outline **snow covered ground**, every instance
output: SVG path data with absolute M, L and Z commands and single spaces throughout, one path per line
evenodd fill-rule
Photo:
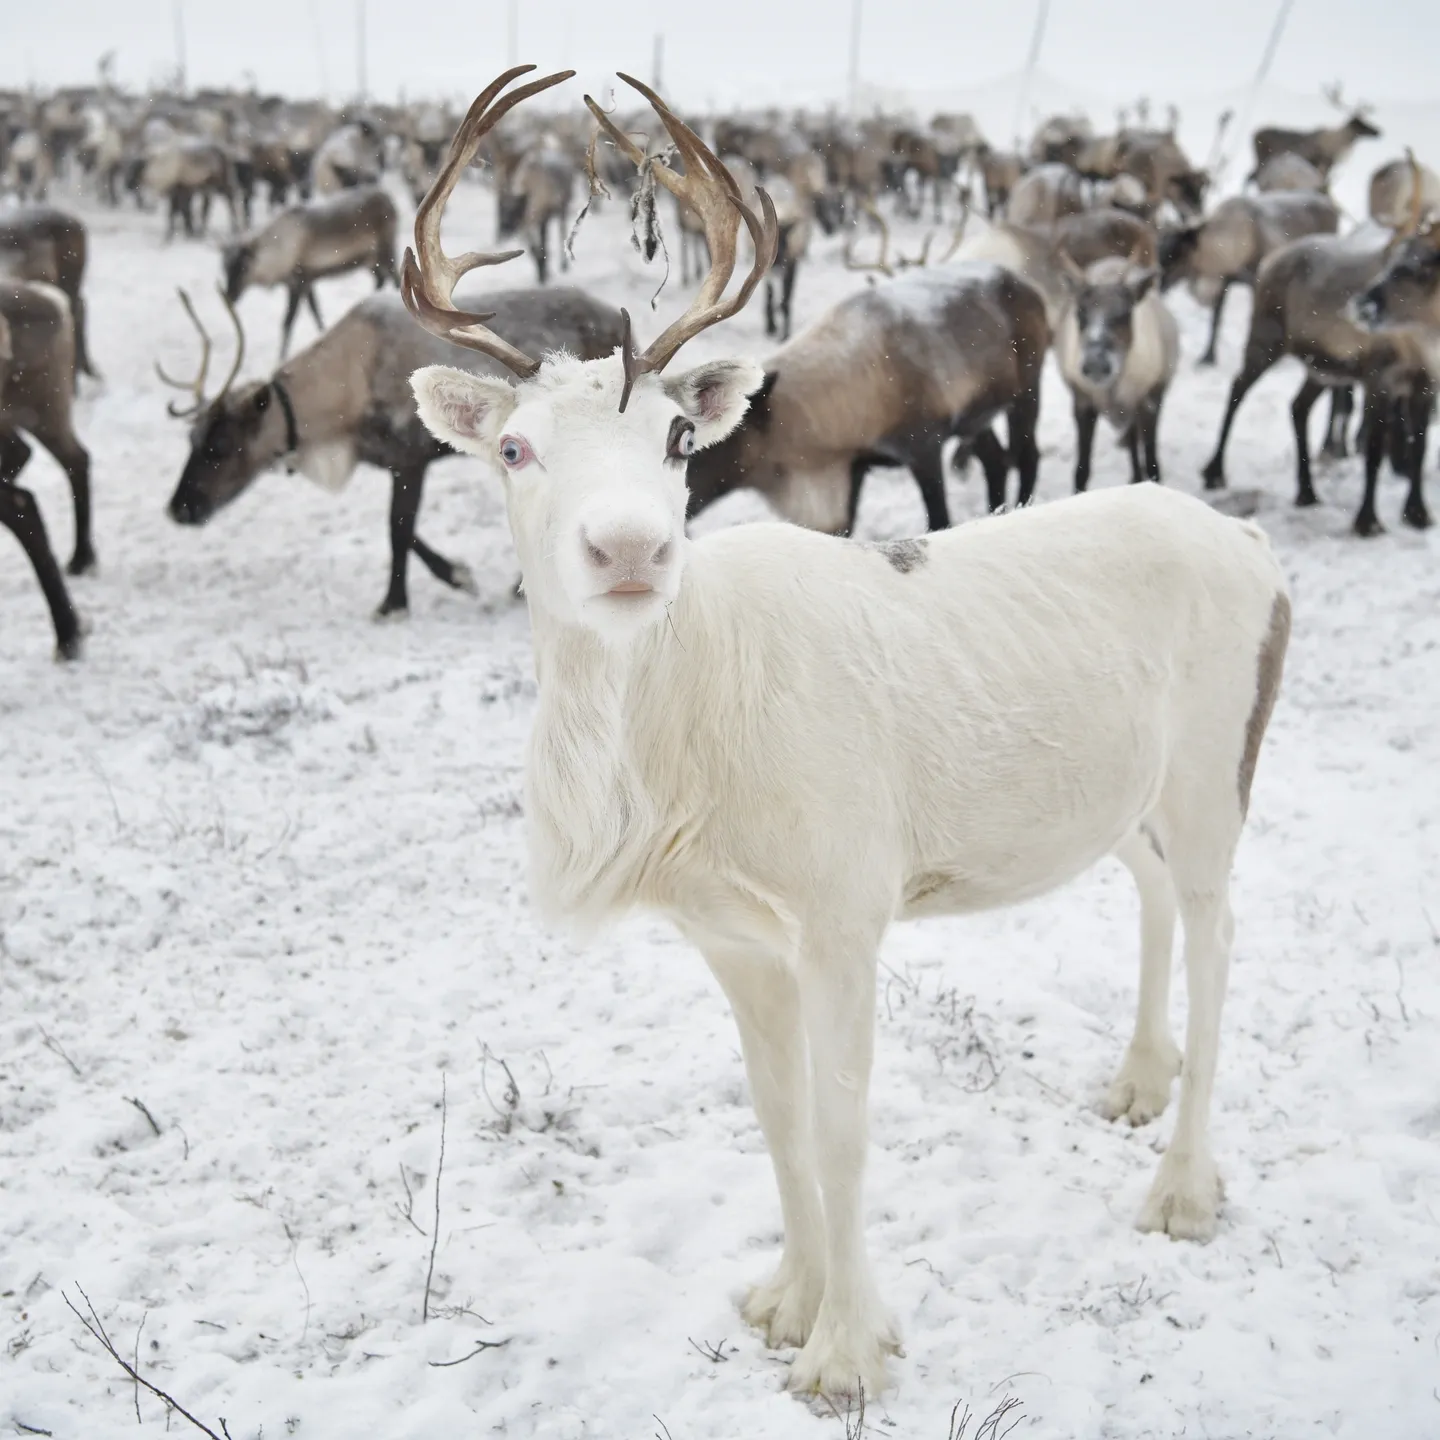
M 372 623 L 386 578 L 388 477 L 366 470 L 338 498 L 276 473 L 200 532 L 177 529 L 162 513 L 188 447 L 150 366 L 188 367 L 194 342 L 172 290 L 189 284 L 221 336 L 213 247 L 159 242 L 160 218 L 90 210 L 92 347 L 105 380 L 86 385 L 78 425 L 94 456 L 100 573 L 73 586 L 93 629 L 83 663 L 57 667 L 38 589 L 14 544 L 0 545 L 0 1425 L 70 1438 L 166 1429 L 164 1406 L 134 1389 L 63 1304 L 85 1290 L 123 1353 L 209 1425 L 239 1440 L 486 1435 L 753 1440 L 843 1433 L 781 1392 L 786 1363 L 740 1323 L 735 1297 L 777 1257 L 779 1208 L 726 1007 L 700 960 L 662 925 L 640 920 L 583 949 L 539 930 L 524 898 L 519 767 L 536 690 L 498 490 L 469 460 L 434 467 L 420 532 L 481 576 L 480 600 L 443 589 L 413 564 L 408 623 Z M 1440 537 L 1399 529 L 1400 486 L 1384 481 L 1385 537 L 1362 543 L 1347 533 L 1360 485 L 1354 461 L 1321 474 L 1323 508 L 1293 511 L 1288 364 L 1256 388 L 1234 434 L 1231 483 L 1252 488 L 1293 584 L 1296 621 L 1285 688 L 1263 756 L 1236 877 L 1237 945 L 1216 1096 L 1216 1145 L 1229 1190 L 1218 1238 L 1202 1249 L 1132 1229 L 1172 1117 L 1136 1131 L 1105 1123 L 1095 1108 L 1128 1036 L 1138 967 L 1135 897 L 1115 864 L 1043 901 L 979 919 L 899 925 L 884 947 L 868 1229 L 880 1281 L 907 1334 L 895 1390 L 871 1402 L 866 1433 L 943 1440 L 957 1400 L 983 1417 L 1012 1395 L 1032 1437 L 1419 1437 L 1440 1434 L 1440 577 Z M 1161 427 L 1167 481 L 1195 490 L 1245 330 L 1246 299 L 1232 299 L 1218 371 L 1194 368 L 1205 317 L 1177 295 L 1188 352 Z M 581 231 L 577 280 L 657 326 L 684 302 L 676 277 L 649 316 L 653 288 L 614 205 Z M 917 533 L 924 515 L 909 477 L 890 471 L 868 481 L 860 529 L 870 539 Z M 1069 405 L 1052 370 L 1044 402 L 1041 498 L 1067 494 L 1074 446 Z M 802 319 L 863 282 L 825 239 L 798 285 Z M 59 549 L 69 544 L 69 503 L 58 468 L 38 457 L 28 469 Z M 251 371 L 272 363 L 279 297 L 246 297 Z M 767 351 L 757 306 L 692 351 Z M 455 233 L 489 238 L 489 201 L 465 194 Z M 420 1317 L 434 1232 L 442 1115 L 445 1143 L 429 1322 Z M 736 523 L 763 513 L 754 497 L 734 497 L 704 523 Z M 1120 483 L 1128 467 L 1102 435 L 1097 483 Z M 339 281 L 321 294 L 330 319 L 367 287 Z M 979 513 L 975 476 L 950 487 L 957 517 Z M 525 283 L 522 261 L 484 283 Z

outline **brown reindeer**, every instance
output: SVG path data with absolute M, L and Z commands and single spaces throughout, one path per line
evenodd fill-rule
M 1419 163 L 1410 151 L 1405 156 L 1379 167 L 1372 175 L 1368 189 L 1368 209 L 1370 217 L 1375 223 L 1388 229 L 1399 231 L 1411 223 L 1415 214 L 1440 210 L 1440 178 L 1435 171 Z
M 85 303 L 82 288 L 87 259 L 87 233 L 83 222 L 68 213 L 47 206 L 24 210 L 0 220 L 0 276 L 52 284 L 67 296 L 74 321 L 77 370 L 92 376 L 98 375 L 88 353 Z
M 1214 364 L 1223 307 L 1228 288 L 1236 284 L 1252 286 L 1262 260 L 1281 246 L 1308 234 L 1335 234 L 1339 224 L 1339 210 L 1327 196 L 1308 192 L 1277 192 L 1251 196 L 1234 196 L 1223 201 L 1204 221 L 1164 231 L 1160 243 L 1162 289 L 1167 290 L 1181 280 L 1189 280 L 1199 299 L 1213 304 L 1208 344 L 1198 363 L 1203 365 Z
M 7 290 L 0 284 L 0 524 L 15 534 L 31 563 L 49 608 L 56 639 L 56 657 L 68 660 L 79 657 L 82 629 L 50 542 L 36 496 L 15 482 L 30 452 L 15 431 L 36 413 L 23 372 L 36 366 L 52 377 L 65 367 L 65 338 L 64 329 L 42 318 L 38 327 L 24 305 L 6 305 Z M 18 368 L 23 373 L 12 386 L 12 377 Z M 17 326 L 12 328 L 8 315 L 15 313 Z
M 1259 128 L 1253 136 L 1256 164 L 1250 179 L 1273 157 L 1282 154 L 1295 154 L 1309 162 L 1327 179 L 1336 164 L 1345 157 L 1359 140 L 1379 137 L 1382 133 L 1369 119 L 1364 105 L 1355 107 L 1342 125 L 1303 131 L 1272 127 Z M 1338 85 L 1325 89 L 1325 98 L 1338 108 L 1344 108 Z
M 1044 228 L 1051 227 L 1067 216 L 1077 214 L 1085 208 L 1084 186 L 1080 174 L 1070 166 L 1057 162 L 1047 162 L 1036 166 L 1024 174 L 1011 188 L 1005 207 L 1005 218 L 1010 224 Z
M 729 437 L 691 458 L 689 475 L 691 515 L 735 488 L 757 488 L 786 519 L 836 534 L 853 530 L 864 477 L 872 467 L 908 466 L 920 486 L 930 529 L 949 526 L 941 448 L 953 434 L 984 468 L 991 509 L 1004 505 L 1007 470 L 1018 468 L 1020 504 L 1032 498 L 1039 456 L 1035 438 L 1040 372 L 1049 336 L 1042 296 L 1012 274 L 990 265 L 956 265 L 915 271 L 850 295 L 773 355 L 744 420 Z M 1001 413 L 1008 420 L 1008 455 L 989 427 Z
M 302 300 L 307 303 L 319 329 L 325 328 L 314 287 L 318 280 L 357 270 L 371 270 L 378 290 L 387 280 L 398 286 L 395 256 L 397 213 L 389 194 L 378 186 L 346 190 L 332 197 L 287 209 L 258 233 L 226 246 L 222 253 L 225 297 L 234 304 L 249 287 L 287 286 L 288 303 L 282 326 L 280 357 L 286 356 L 293 324 Z
M 203 399 L 210 341 L 185 301 L 204 344 L 199 374 L 185 387 L 196 397 L 189 411 L 172 411 L 192 420 L 190 454 L 169 505 L 170 518 L 183 525 L 202 525 L 264 472 L 283 464 L 334 490 L 344 485 L 360 462 L 391 471 L 390 519 L 391 562 L 388 588 L 376 614 L 386 616 L 408 612 L 407 561 L 412 551 L 441 582 L 472 593 L 476 585 L 468 568 L 440 556 L 415 534 L 427 466 L 451 451 L 433 439 L 416 414 L 409 376 L 419 367 L 435 363 L 465 364 L 478 373 L 503 373 L 499 367 L 476 352 L 458 360 L 456 351 L 414 323 L 396 295 L 380 294 L 364 299 L 318 340 L 264 380 L 233 386 L 243 352 L 243 331 L 232 307 L 227 306 L 237 333 L 237 356 L 228 378 L 213 400 Z M 612 354 L 622 340 L 620 313 L 572 288 L 487 293 L 485 303 L 516 342 L 537 353 L 565 350 L 585 360 Z
M 219 144 L 198 138 L 178 138 L 147 156 L 138 179 L 142 187 L 165 200 L 167 208 L 166 240 L 173 237 L 178 222 L 190 238 L 197 234 L 193 203 L 197 197 L 202 201 L 198 233 L 204 234 L 208 227 L 212 197 L 219 195 L 226 199 L 230 213 L 232 231 L 239 231 L 242 210 L 234 165 L 228 152 Z
M 1257 191 L 1264 193 L 1297 191 L 1323 194 L 1328 193 L 1328 179 L 1318 168 L 1298 154 L 1284 152 L 1273 156 L 1256 169 L 1247 183 L 1252 183 Z
M 1010 195 L 1025 173 L 1026 162 L 1019 154 L 996 150 L 983 141 L 974 150 L 975 162 L 985 187 L 987 217 L 994 219 L 1005 211 Z
M 561 271 L 569 268 L 564 244 L 568 218 L 578 171 L 571 156 L 557 139 L 546 135 L 526 150 L 510 170 L 498 198 L 498 233 L 501 238 L 518 233 L 526 239 L 540 285 L 547 283 L 550 253 L 558 253 Z M 555 252 L 550 251 L 547 236 L 552 223 L 556 232 Z
M 1423 437 L 1434 393 L 1434 370 L 1440 357 L 1440 331 L 1415 326 L 1372 330 L 1356 314 L 1356 301 L 1387 272 L 1390 247 L 1363 246 L 1344 237 L 1308 236 L 1280 248 L 1262 264 L 1257 275 L 1251 325 L 1242 369 L 1232 386 L 1215 453 L 1202 471 L 1207 489 L 1225 485 L 1224 454 L 1235 416 L 1248 390 L 1283 356 L 1292 355 L 1305 365 L 1307 376 L 1291 407 L 1297 445 L 1297 506 L 1319 503 L 1312 484 L 1307 431 L 1310 411 L 1326 387 L 1360 385 L 1365 387 L 1365 492 L 1353 525 L 1357 534 L 1371 537 L 1382 530 L 1374 505 L 1378 471 L 1387 450 L 1411 485 L 1402 516 L 1407 524 L 1422 529 L 1430 523 L 1422 492 Z M 1397 265 L 1421 264 L 1426 249 L 1402 247 Z

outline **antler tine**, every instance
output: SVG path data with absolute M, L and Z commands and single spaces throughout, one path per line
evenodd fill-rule
M 201 362 L 196 378 L 189 382 L 175 380 L 166 373 L 158 361 L 153 362 L 156 373 L 162 381 L 174 388 L 191 392 L 195 403 L 190 406 L 177 406 L 176 402 L 167 402 L 167 411 L 173 418 L 185 418 L 197 414 L 204 405 L 204 387 L 207 376 L 212 347 L 211 339 L 200 320 L 184 287 L 177 287 L 177 292 L 186 313 L 200 337 L 202 348 Z
M 216 396 L 217 400 L 227 393 L 239 372 L 244 358 L 246 342 L 242 323 L 233 303 L 225 293 L 223 288 L 217 285 L 217 291 L 228 314 L 236 333 L 237 341 L 235 357 L 228 375 Z
M 881 241 L 879 257 L 876 262 L 855 262 L 853 258 L 854 231 L 847 239 L 844 251 L 844 259 L 848 269 L 862 271 L 877 271 L 891 277 L 895 271 L 888 261 L 890 237 L 887 222 L 873 202 L 868 199 L 862 203 L 862 210 L 871 217 L 879 227 L 881 232 Z
M 1423 176 L 1412 147 L 1406 146 L 1406 158 L 1410 171 L 1412 190 L 1409 220 L 1404 233 L 1409 236 L 1418 235 L 1423 217 Z
M 623 412 L 635 379 L 641 374 L 659 372 L 689 338 L 740 311 L 775 260 L 779 242 L 778 218 L 769 194 L 757 186 L 760 215 L 744 203 L 736 179 L 708 146 L 668 106 L 650 86 L 620 71 L 618 77 L 646 98 L 664 125 L 686 166 L 682 176 L 659 157 L 648 157 L 616 126 L 589 95 L 585 103 L 610 138 L 637 167 L 650 166 L 656 178 L 681 203 L 690 207 L 701 218 L 711 256 L 711 269 L 686 312 L 640 354 L 634 355 L 625 347 L 626 382 L 620 407 Z M 727 301 L 723 295 L 735 269 L 739 224 L 742 220 L 750 234 L 755 254 L 753 267 L 735 294 Z
M 537 68 L 532 64 L 509 68 L 476 97 L 453 138 L 446 161 L 416 212 L 414 249 L 407 247 L 401 269 L 401 295 L 412 314 L 430 332 L 455 344 L 488 354 L 524 379 L 538 372 L 539 362 L 485 328 L 493 313 L 462 312 L 452 305 L 454 288 L 463 276 L 476 268 L 502 263 L 524 253 L 520 248 L 504 252 L 466 252 L 453 259 L 444 253 L 440 239 L 440 224 L 444 209 L 462 173 L 474 157 L 483 138 L 508 111 L 525 100 L 574 76 L 574 70 L 558 72 L 528 83 L 496 100 L 513 80 Z

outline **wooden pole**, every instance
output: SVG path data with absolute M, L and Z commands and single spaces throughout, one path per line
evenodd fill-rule
M 1234 131 L 1237 146 L 1243 145 L 1248 137 L 1251 119 L 1262 87 L 1272 65 L 1293 5 L 1293 0 L 1280 0 L 1274 21 L 1253 80 L 1240 114 L 1239 122 Z M 1216 191 L 1233 156 L 1233 152 L 1216 165 L 1213 180 Z
M 848 90 L 848 110 L 852 119 L 857 118 L 859 103 L 860 65 L 860 52 L 863 17 L 863 0 L 852 0 L 852 10 L 849 61 Z
M 183 0 L 174 0 L 173 15 L 177 84 L 179 92 L 183 94 L 187 87 L 187 73 L 186 42 L 184 20 Z
M 1047 26 L 1050 0 L 1038 0 L 1035 25 L 1026 64 L 1022 74 L 1016 102 L 1013 129 L 1016 148 L 1021 148 L 1023 139 L 1022 126 L 1025 122 L 1025 114 L 1028 104 L 1031 84 L 1041 51 L 1044 34 Z
M 356 42 L 357 92 L 359 100 L 363 102 L 366 98 L 368 89 L 367 78 L 367 23 L 366 0 L 356 0 L 356 25 L 357 29 Z

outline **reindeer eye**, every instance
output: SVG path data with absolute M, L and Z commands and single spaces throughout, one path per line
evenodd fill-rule
M 694 424 L 683 417 L 676 417 L 672 424 L 667 443 L 667 457 L 673 460 L 686 460 L 694 453 Z
M 522 439 L 511 436 L 501 438 L 499 449 L 501 459 L 508 468 L 517 468 L 533 457 L 528 444 Z

